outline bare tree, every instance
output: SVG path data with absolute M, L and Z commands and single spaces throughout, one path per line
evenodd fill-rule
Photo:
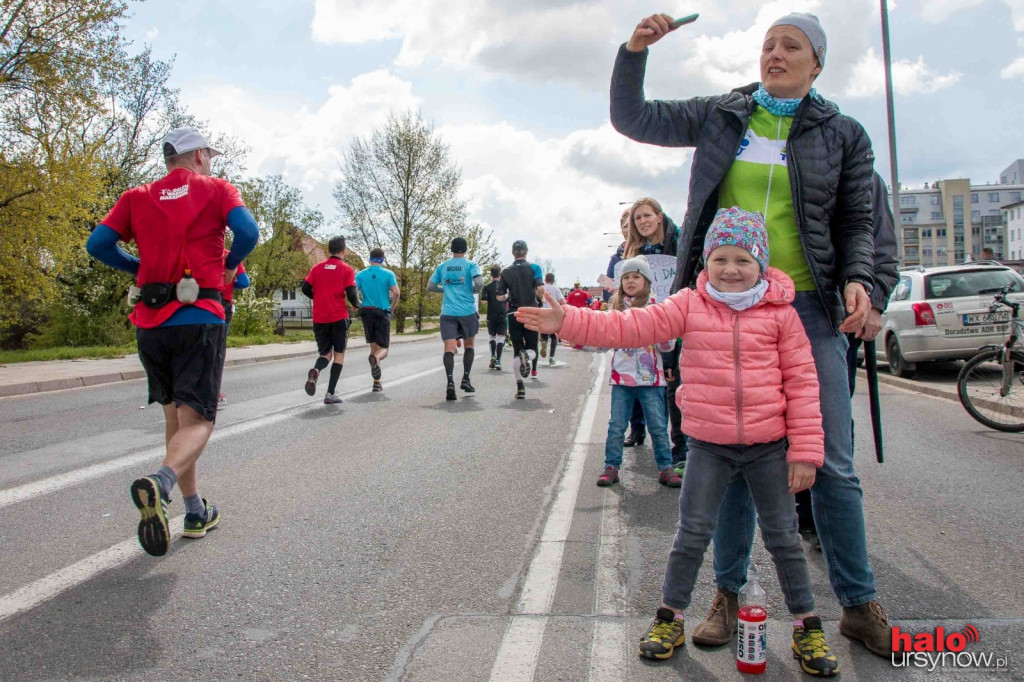
M 403 292 L 415 293 L 420 287 L 420 271 L 433 268 L 443 257 L 443 250 L 437 251 L 444 238 L 466 230 L 466 209 L 458 194 L 461 181 L 461 171 L 452 159 L 449 148 L 435 133 L 432 125 L 424 121 L 419 113 L 407 112 L 400 115 L 392 114 L 382 128 L 375 129 L 369 139 L 355 138 L 346 154 L 342 166 L 344 177 L 335 187 L 334 197 L 340 210 L 347 218 L 350 241 L 354 247 L 366 250 L 379 246 L 385 249 Z M 403 333 L 409 306 L 418 298 L 404 294 L 395 313 L 396 332 Z

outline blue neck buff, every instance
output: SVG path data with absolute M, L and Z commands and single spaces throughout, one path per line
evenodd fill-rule
M 794 116 L 802 98 L 791 99 L 785 98 L 778 98 L 773 96 L 765 90 L 763 84 L 759 84 L 759 88 L 753 95 L 753 99 L 762 107 L 774 115 L 779 116 Z M 809 94 L 812 99 L 817 97 L 816 89 L 812 88 Z

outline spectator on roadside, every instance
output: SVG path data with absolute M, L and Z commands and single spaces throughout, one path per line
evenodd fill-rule
M 795 305 L 812 345 L 820 388 L 826 441 L 825 461 L 811 490 L 816 521 L 833 590 L 842 606 L 839 631 L 881 657 L 891 654 L 891 628 L 876 594 L 864 526 L 862 490 L 854 469 L 845 334 L 861 332 L 871 306 L 873 252 L 871 216 L 872 149 L 864 128 L 814 91 L 813 83 L 825 64 L 826 36 L 815 15 L 796 13 L 781 18 L 768 29 L 760 53 L 761 82 L 738 88 L 722 96 L 651 102 L 645 101 L 643 84 L 648 48 L 670 32 L 670 16 L 659 13 L 642 19 L 617 56 L 611 83 L 611 121 L 617 130 L 637 141 L 672 147 L 695 147 L 686 215 L 678 250 L 674 291 L 692 285 L 697 275 L 703 239 L 716 209 L 733 205 L 765 214 L 773 263 L 795 281 Z M 736 592 L 743 583 L 753 537 L 754 512 L 746 482 L 738 481 L 731 485 L 721 506 L 714 543 L 716 581 L 720 591 L 706 620 L 693 631 L 693 642 L 711 645 L 727 643 L 736 629 Z

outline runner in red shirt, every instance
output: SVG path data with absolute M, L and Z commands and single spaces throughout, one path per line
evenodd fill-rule
M 234 280 L 233 282 L 224 284 L 221 290 L 225 319 L 224 340 L 224 353 L 226 358 L 226 345 L 234 310 L 233 293 L 234 289 L 243 289 L 250 286 L 250 281 L 244 267 L 244 263 L 239 263 Z M 219 392 L 218 403 L 222 404 L 226 403 L 226 398 L 223 392 Z M 226 249 L 224 253 L 226 259 L 229 253 Z
M 142 515 L 137 531 L 142 548 L 157 557 L 168 552 L 170 537 L 166 509 L 171 489 L 179 484 L 186 505 L 183 537 L 200 538 L 220 522 L 218 510 L 199 495 L 195 465 L 213 429 L 224 359 L 225 316 L 220 289 L 234 280 L 237 267 L 258 241 L 258 228 L 234 185 L 210 176 L 212 158 L 218 154 L 195 128 L 185 127 L 169 131 L 162 142 L 167 175 L 158 181 L 128 190 L 91 234 L 86 247 L 89 253 L 105 264 L 132 273 L 141 292 L 129 319 L 137 326 L 138 355 L 148 377 L 149 402 L 159 402 L 164 408 L 166 423 L 166 452 L 162 467 L 155 474 L 134 480 L 130 496 Z M 117 241 L 136 241 L 140 257 L 134 258 L 118 246 Z M 231 251 L 224 257 L 225 225 L 234 232 Z
M 342 371 L 350 321 L 346 300 L 355 308 L 359 308 L 354 269 L 342 260 L 346 247 L 344 236 L 331 238 L 327 245 L 331 257 L 313 266 L 302 285 L 302 292 L 313 301 L 313 327 L 319 355 L 313 368 L 309 370 L 305 387 L 306 393 L 311 396 L 315 394 L 317 381 L 320 373 L 333 360 L 327 392 L 324 399 L 325 404 L 339 404 L 343 401 L 336 393 L 336 387 Z
M 573 290 L 569 292 L 566 297 L 566 301 L 569 305 L 580 308 L 584 308 L 588 306 L 588 302 L 590 297 L 586 291 L 581 289 L 581 285 L 580 282 L 575 282 Z

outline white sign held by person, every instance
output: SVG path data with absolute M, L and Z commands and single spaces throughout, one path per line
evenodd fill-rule
M 653 279 L 652 292 L 656 302 L 662 302 L 669 297 L 671 288 L 676 272 L 676 257 L 657 254 L 645 256 L 651 269 Z M 617 289 L 624 261 L 620 261 L 614 267 L 615 283 Z

